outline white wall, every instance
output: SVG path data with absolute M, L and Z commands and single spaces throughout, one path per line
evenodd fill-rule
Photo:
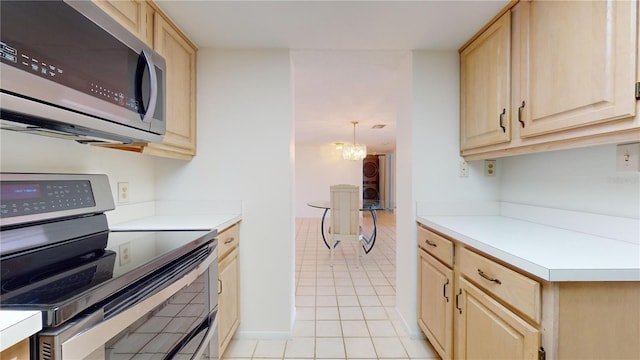
M 293 319 L 294 303 L 294 227 L 295 223 L 293 203 L 293 126 L 289 52 L 284 50 L 243 51 L 200 49 L 198 53 L 198 114 L 198 154 L 191 162 L 159 160 L 157 166 L 157 200 L 243 200 L 240 251 L 240 285 L 241 321 L 238 336 L 275 338 L 289 336 Z
M 322 145 L 296 145 L 295 154 L 296 200 L 296 217 L 310 218 L 314 217 L 318 218 L 322 216 L 323 210 L 306 206 L 309 201 L 329 199 L 329 186 L 335 184 L 349 184 L 358 185 L 361 189 L 363 180 L 362 169 L 362 161 L 349 161 L 342 158 L 342 152 L 335 149 L 335 144 L 326 144 Z
M 496 169 L 501 178 L 500 197 L 501 201 L 594 213 L 640 219 L 640 172 L 616 172 L 616 145 L 605 145 L 592 147 L 518 156 L 501 159 Z
M 412 253 L 416 240 L 412 240 L 416 236 L 415 225 L 415 209 L 413 173 L 414 169 L 413 134 L 413 119 L 412 114 L 413 92 L 412 66 L 413 54 L 408 54 L 399 69 L 399 93 L 398 112 L 396 128 L 396 252 L 396 308 L 411 333 L 416 334 L 418 330 L 417 326 L 416 305 L 416 262 Z M 403 277 L 408 275 L 414 281 L 412 286 Z
M 117 200 L 117 182 L 129 182 L 130 197 L 129 206 L 154 200 L 155 194 L 155 158 L 132 152 L 79 144 L 73 141 L 19 133 L 4 130 L 0 132 L 0 171 L 5 172 L 73 173 L 87 173 L 108 174 L 112 193 Z M 108 213 L 109 215 L 118 211 L 124 205 L 119 205 L 116 200 L 116 210 Z
M 480 164 L 471 164 L 469 177 L 462 178 L 458 176 L 459 156 L 459 59 L 457 52 L 413 51 L 411 60 L 404 65 L 404 77 L 397 131 L 397 186 L 398 190 L 397 211 L 396 297 L 397 309 L 412 333 L 418 334 L 416 309 L 417 305 L 417 240 L 415 216 L 416 201 L 441 202 L 494 201 L 498 198 L 498 177 L 482 177 Z

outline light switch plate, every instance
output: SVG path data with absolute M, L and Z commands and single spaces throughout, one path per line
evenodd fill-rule
M 640 143 L 633 143 L 631 144 L 623 144 L 617 145 L 616 164 L 616 170 L 620 172 L 640 172 Z

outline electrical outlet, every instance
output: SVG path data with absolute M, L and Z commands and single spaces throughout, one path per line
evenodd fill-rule
M 459 176 L 462 177 L 468 177 L 469 175 L 469 166 L 467 162 L 463 160 L 460 160 L 459 167 Z
M 625 144 L 617 145 L 616 166 L 616 171 L 636 172 L 640 171 L 640 143 L 635 143 L 631 144 Z
M 485 176 L 487 176 L 492 177 L 496 175 L 496 160 L 485 160 L 484 163 L 484 172 Z
M 119 265 L 122 266 L 129 264 L 131 262 L 130 243 L 131 242 L 127 242 L 122 244 L 119 246 Z
M 127 182 L 119 182 L 118 185 L 118 203 L 125 203 L 129 202 L 130 194 L 129 187 L 129 183 Z

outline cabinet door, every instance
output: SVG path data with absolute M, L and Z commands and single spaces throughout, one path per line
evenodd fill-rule
M 453 271 L 442 264 L 432 256 L 420 248 L 419 253 L 420 254 L 418 303 L 419 319 L 419 325 L 431 343 L 438 352 L 443 360 L 451 359 L 452 342 L 453 312 Z
M 461 99 L 461 150 L 502 143 L 509 142 L 511 138 L 510 112 L 511 76 L 511 12 L 507 12 L 460 53 Z
M 520 56 L 520 99 L 514 99 L 519 105 L 523 100 L 525 105 L 520 115 L 521 125 L 520 136 L 525 137 L 585 126 L 633 116 L 635 112 L 636 101 L 635 96 L 637 46 L 637 2 L 608 0 L 604 1 L 535 1 L 522 3 L 521 45 Z
M 13 360 L 30 360 L 29 338 L 21 341 L 15 344 L 1 352 L 0 353 L 0 359 Z
M 455 297 L 456 305 L 456 358 L 465 359 L 513 359 L 534 360 L 538 358 L 538 352 L 540 341 L 540 332 L 469 282 L 459 276 L 459 289 Z
M 153 21 L 152 16 L 152 12 L 150 8 L 144 0 L 94 0 L 92 1 L 115 20 L 150 46 L 152 46 L 153 36 L 152 28 L 150 26 Z
M 219 310 L 218 314 L 219 324 L 219 355 L 222 356 L 239 323 L 239 272 L 238 249 L 236 248 L 219 263 L 219 275 L 220 285 L 218 301 Z
M 189 159 L 195 154 L 196 146 L 196 68 L 196 50 L 161 14 L 156 13 L 154 18 L 155 34 L 154 42 L 156 51 L 165 58 L 167 68 L 166 81 L 166 133 L 162 144 L 150 144 L 145 148 L 145 152 L 162 154 L 163 152 L 173 153 L 175 157 Z

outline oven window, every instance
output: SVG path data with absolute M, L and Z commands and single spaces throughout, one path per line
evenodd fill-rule
M 129 359 L 162 359 L 182 343 L 189 334 L 193 334 L 209 317 L 208 303 L 205 283 L 207 275 L 202 275 L 191 284 L 178 292 L 159 306 L 149 312 L 127 328 L 115 336 L 105 344 L 105 358 L 122 360 Z M 206 331 L 201 331 L 197 337 L 200 341 L 195 338 L 183 350 L 181 355 L 190 358 L 186 352 L 199 346 Z

